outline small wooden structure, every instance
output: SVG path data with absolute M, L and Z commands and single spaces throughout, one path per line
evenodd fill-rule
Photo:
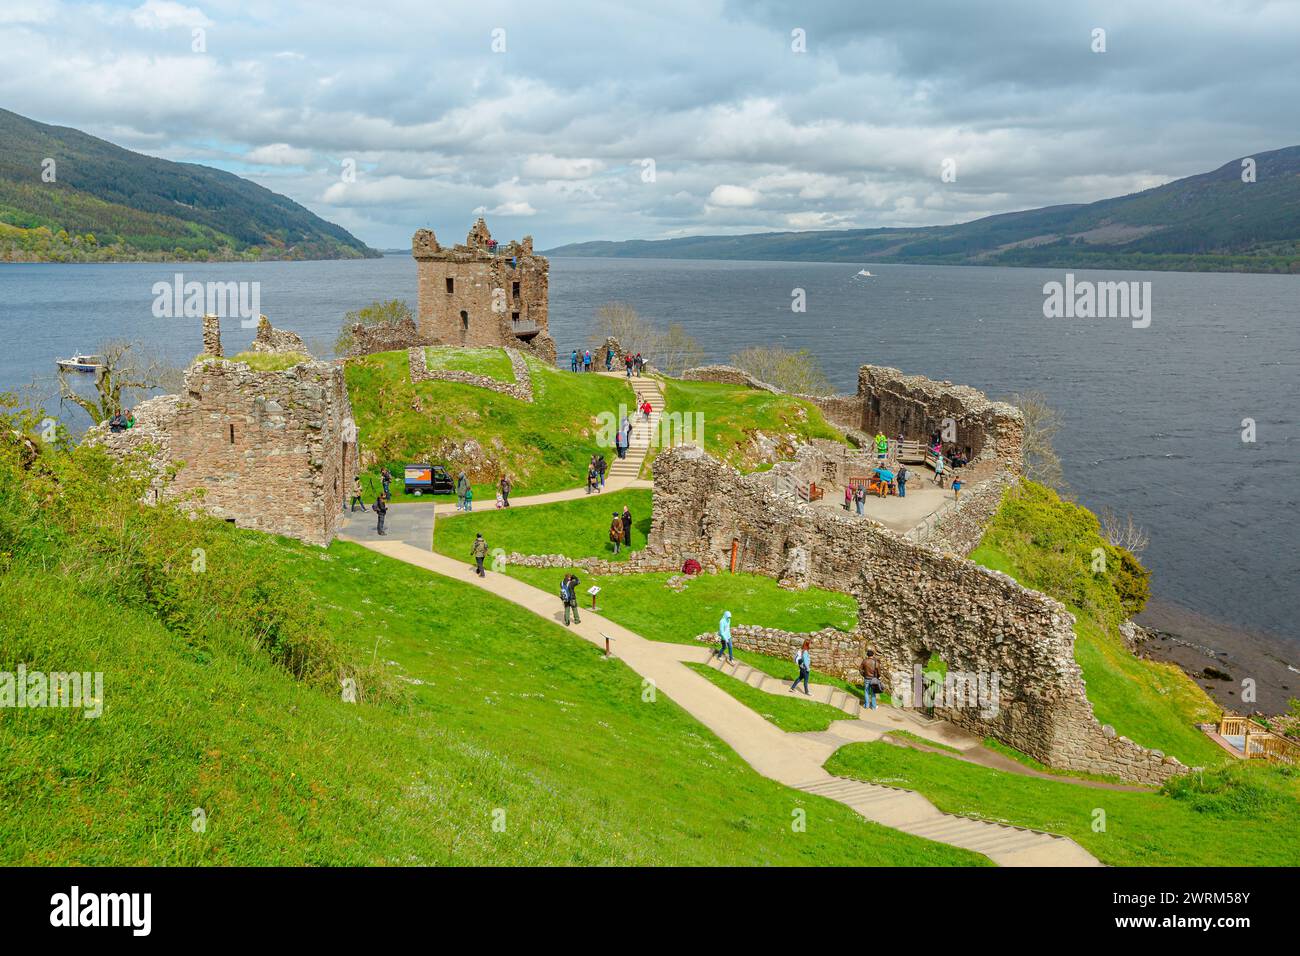
M 1218 723 L 1217 734 L 1243 759 L 1261 759 L 1292 764 L 1300 763 L 1300 744 L 1279 735 L 1250 718 L 1225 714 Z

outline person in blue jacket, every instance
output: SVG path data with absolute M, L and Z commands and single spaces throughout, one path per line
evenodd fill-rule
M 715 652 L 719 658 L 724 657 L 724 651 L 729 662 L 734 662 L 731 628 L 731 613 L 728 609 L 723 614 L 718 627 L 718 632 L 720 640 L 720 646 Z
M 810 696 L 809 684 L 810 670 L 810 642 L 805 640 L 801 648 L 795 655 L 795 661 L 799 668 L 799 674 L 789 689 L 793 691 L 797 689 L 798 684 L 802 681 L 804 685 L 804 693 Z

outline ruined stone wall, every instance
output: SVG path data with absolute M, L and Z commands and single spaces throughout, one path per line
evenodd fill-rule
M 342 519 L 342 505 L 357 469 L 356 432 L 341 366 L 309 361 L 284 371 L 256 371 L 241 363 L 206 358 L 189 367 L 182 394 L 152 399 L 135 407 L 137 427 L 117 434 L 99 425 L 87 435 L 117 454 L 150 448 L 150 465 L 158 476 L 171 464 L 180 466 L 173 482 L 154 481 L 153 497 L 194 499 L 202 510 L 246 528 L 290 536 L 322 546 L 331 542 Z
M 426 341 L 413 320 L 405 319 L 400 321 L 380 324 L 354 323 L 349 330 L 352 340 L 347 355 L 352 356 L 361 356 L 382 352 L 405 350 L 413 347 L 432 343 Z
M 951 418 L 956 430 L 954 438 L 944 440 L 971 451 L 973 457 L 997 462 L 1003 467 L 1018 474 L 1022 469 L 1023 415 L 1011 405 L 992 401 L 976 389 L 902 373 L 897 369 L 865 365 L 859 368 L 858 388 L 854 395 L 794 395 L 815 404 L 830 423 L 854 435 L 862 432 L 869 436 L 882 430 L 891 440 L 901 436 L 908 440 L 925 441 Z M 740 369 L 723 365 L 708 365 L 686 370 L 683 379 L 721 382 L 781 393 L 780 389 L 757 380 Z
M 906 674 L 937 652 L 951 673 L 998 675 L 1000 699 L 994 713 L 985 708 L 936 708 L 936 715 L 980 735 L 991 735 L 1050 765 L 1155 783 L 1184 768 L 1178 762 L 1106 733 L 1093 716 L 1073 650 L 1073 618 L 1058 601 L 1023 587 L 1007 576 L 907 540 L 874 524 L 778 496 L 763 475 L 743 475 L 691 446 L 663 451 L 654 461 L 655 497 L 649 548 L 672 564 L 693 556 L 706 568 L 727 569 L 735 543 L 739 570 L 766 575 L 791 588 L 819 587 L 852 594 L 859 606 L 858 640 L 860 653 L 874 646 L 886 673 L 886 688 L 892 691 L 893 674 Z M 813 662 L 821 670 L 837 662 Z
M 534 398 L 530 371 L 524 358 L 517 350 L 510 348 L 504 350 L 511 364 L 515 381 L 507 382 L 462 370 L 428 369 L 426 351 L 422 346 L 408 349 L 408 364 L 412 382 L 429 381 L 444 381 L 470 385 L 487 389 L 531 403 Z
M 477 347 L 507 346 L 528 350 L 551 365 L 555 360 L 555 345 L 548 332 L 549 262 L 534 252 L 531 237 L 492 248 L 486 223 L 479 218 L 463 245 L 441 247 L 431 230 L 419 229 L 413 240 L 413 254 L 417 262 L 418 294 L 418 326 L 423 340 L 435 344 Z
M 250 351 L 262 353 L 294 353 L 310 356 L 310 352 L 301 337 L 292 331 L 273 328 L 266 316 L 261 314 L 256 334 L 250 346 Z

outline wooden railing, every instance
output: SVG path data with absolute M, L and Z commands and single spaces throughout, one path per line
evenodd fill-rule
M 1224 715 L 1220 720 L 1218 732 L 1221 737 L 1242 737 L 1242 754 L 1245 759 L 1261 759 L 1294 764 L 1300 762 L 1300 744 L 1275 733 L 1250 718 L 1232 715 Z

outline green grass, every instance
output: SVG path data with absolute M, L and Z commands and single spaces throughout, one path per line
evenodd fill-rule
M 0 719 L 0 744 L 7 755 L 0 777 L 0 862 L 23 865 L 251 865 L 954 864 L 979 862 L 975 856 L 866 823 L 848 808 L 786 789 L 760 777 L 670 700 L 642 703 L 640 677 L 556 626 L 462 584 L 446 581 L 351 545 L 337 544 L 327 552 L 264 540 L 357 654 L 376 654 L 410 683 L 410 711 L 341 702 L 338 694 L 306 687 L 256 653 L 223 646 L 193 647 L 149 615 L 87 598 L 59 579 L 0 578 L 5 608 L 3 667 L 24 659 L 30 668 L 104 670 L 105 710 L 97 721 L 66 710 L 13 710 Z M 788 823 L 796 806 L 808 810 L 809 832 L 793 834 Z M 206 833 L 191 830 L 192 808 L 206 813 Z M 505 832 L 492 830 L 496 811 L 504 811 Z
M 886 732 L 886 736 L 894 737 L 900 740 L 956 754 L 962 752 L 956 748 L 946 744 L 930 740 L 907 730 L 891 730 Z
M 751 471 L 770 466 L 770 462 L 764 462 L 751 442 L 754 432 L 760 432 L 779 443 L 781 458 L 793 458 L 794 448 L 789 437 L 801 443 L 815 437 L 845 442 L 843 430 L 830 425 L 817 407 L 806 401 L 757 389 L 721 383 L 662 379 L 666 414 L 680 413 L 685 421 L 695 422 L 696 413 L 703 414 L 704 448 L 710 454 L 744 471 Z
M 849 719 L 846 713 L 835 707 L 803 697 L 801 691 L 784 697 L 755 688 L 736 678 L 718 671 L 705 664 L 685 663 L 687 667 L 700 674 L 743 704 L 785 732 L 796 733 L 826 730 L 833 721 Z
M 1051 767 L 1024 753 L 992 737 L 986 737 L 983 741 L 984 747 L 1009 758 L 1030 769 L 1055 776 L 1132 786 L 1132 784 L 1117 777 Z
M 648 489 L 628 489 L 615 493 L 605 493 L 554 504 L 496 510 L 492 507 L 471 513 L 439 518 L 435 526 L 435 548 L 441 553 L 456 557 L 467 555 L 476 533 L 483 533 L 491 548 L 502 547 L 508 552 L 527 554 L 559 554 L 573 558 L 598 556 L 614 561 L 626 560 L 630 553 L 644 547 L 650 524 L 652 492 Z M 633 515 L 631 548 L 623 547 L 619 555 L 614 555 L 608 532 L 613 512 L 620 511 L 625 503 Z
M 426 366 L 430 370 L 465 371 L 510 384 L 516 380 L 509 358 L 502 348 L 425 347 Z
M 1080 666 L 1097 719 L 1140 744 L 1173 755 L 1189 766 L 1216 766 L 1232 759 L 1196 728 L 1195 724 L 1218 719 L 1219 707 L 1176 665 L 1144 660 L 1133 655 L 1123 643 L 1117 626 L 1140 607 L 1146 596 L 1145 574 L 1127 552 L 1111 547 L 1100 535 L 1097 519 L 1085 509 L 1059 499 L 1050 489 L 1027 481 L 1019 489 L 1008 493 L 971 559 L 1060 600 L 1076 615 L 1074 655 Z M 1101 574 L 1092 572 L 1093 548 L 1102 548 L 1107 570 Z
M 848 745 L 835 753 L 825 767 L 836 775 L 917 790 L 943 811 L 1049 831 L 1071 837 L 1105 864 L 1120 866 L 1294 866 L 1300 863 L 1300 777 L 1295 770 L 1274 767 L 1237 765 L 1176 780 L 1160 792 L 1116 791 L 1005 773 L 944 756 L 878 743 Z M 1104 821 L 1104 832 L 1093 829 Z
M 515 495 L 542 493 L 583 486 L 590 456 L 602 451 L 612 463 L 612 447 L 599 447 L 602 427 L 609 424 L 610 442 L 620 406 L 630 407 L 635 398 L 625 380 L 562 372 L 527 357 L 535 399 L 531 404 L 484 388 L 459 383 L 410 381 L 407 354 L 400 351 L 375 354 L 348 360 L 346 377 L 360 444 L 372 475 L 385 463 L 398 477 L 405 462 L 428 462 L 444 465 L 453 476 L 464 465 L 476 490 L 476 504 L 492 506 L 495 485 L 503 470 L 511 475 Z

